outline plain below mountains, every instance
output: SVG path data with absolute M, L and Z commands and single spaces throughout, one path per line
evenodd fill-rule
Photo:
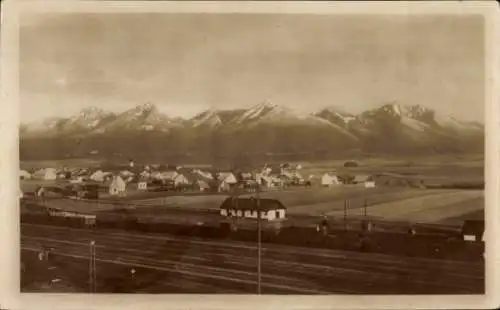
M 170 117 L 160 112 L 156 106 L 148 103 L 120 113 L 113 113 L 94 107 L 86 108 L 71 118 L 50 118 L 27 124 L 22 124 L 20 128 L 20 155 L 23 160 L 70 158 L 91 156 L 147 158 L 153 160 L 171 159 L 212 161 L 234 159 L 248 160 L 259 157 L 275 157 L 289 160 L 298 159 L 321 159 L 345 156 L 349 154 L 372 154 L 411 155 L 484 153 L 484 125 L 476 122 L 462 121 L 419 105 L 409 106 L 391 103 L 357 114 L 348 113 L 335 108 L 326 108 L 312 113 L 301 113 L 289 108 L 266 102 L 245 109 L 223 110 L 209 109 L 189 119 Z

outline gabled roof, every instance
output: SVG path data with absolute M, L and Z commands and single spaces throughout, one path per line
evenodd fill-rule
M 209 182 L 202 180 L 198 180 L 197 183 L 200 187 L 201 188 L 210 188 Z
M 192 173 L 193 171 L 193 169 L 191 168 L 181 167 L 183 168 L 180 168 L 176 170 L 179 174 L 184 174 L 187 178 L 187 175 Z
M 220 172 L 218 176 L 218 180 L 221 181 L 230 181 L 230 183 L 234 183 L 238 181 L 238 180 L 235 174 L 231 172 Z
M 189 183 L 193 183 L 202 181 L 206 183 L 213 181 L 214 180 L 204 177 L 197 173 L 192 172 L 190 173 L 184 174 Z
M 176 171 L 165 171 L 160 173 L 161 178 L 165 179 L 169 179 L 173 180 L 176 176 L 177 178 L 178 172 Z
M 29 176 L 32 174 L 25 170 L 21 170 L 20 169 L 19 174 L 23 176 L 23 175 L 25 176 Z
M 257 210 L 257 201 L 254 197 L 247 198 L 237 197 L 228 197 L 220 206 L 221 209 L 227 209 L 250 210 Z M 260 198 L 260 210 L 265 211 L 281 209 L 287 209 L 279 200 L 266 198 Z
M 110 187 L 111 186 L 116 186 L 125 185 L 125 183 L 124 179 L 120 176 L 116 176 L 116 177 L 112 179 Z
M 355 182 L 359 182 L 372 181 L 372 177 L 368 175 L 356 175 L 354 179 Z
M 54 168 L 43 168 L 38 170 L 33 173 L 38 175 L 41 174 L 52 173 L 56 173 L 56 169 Z

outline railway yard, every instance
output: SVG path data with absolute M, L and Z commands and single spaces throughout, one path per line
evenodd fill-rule
M 22 224 L 22 260 L 26 267 L 23 278 L 23 292 L 40 291 L 32 286 L 40 281 L 47 283 L 54 279 L 66 283 L 67 287 L 61 291 L 89 292 L 89 241 L 96 241 L 96 292 L 105 293 L 113 292 L 160 293 L 256 293 L 258 280 L 257 267 L 257 246 L 255 242 L 216 241 L 197 238 L 115 231 L 101 231 L 29 224 Z M 261 294 L 329 294 L 333 293 L 362 294 L 478 294 L 484 292 L 484 262 L 458 261 L 438 259 L 408 257 L 371 253 L 324 249 L 316 249 L 270 244 L 263 244 L 261 263 Z M 36 255 L 42 245 L 53 249 L 47 262 L 37 261 Z M 136 273 L 131 276 L 130 269 L 135 267 Z

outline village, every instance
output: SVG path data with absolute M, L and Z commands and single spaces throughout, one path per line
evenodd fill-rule
M 263 191 L 305 187 L 331 187 L 341 185 L 355 184 L 370 188 L 376 187 L 374 176 L 363 174 L 338 175 L 333 171 L 317 175 L 310 174 L 305 177 L 301 171 L 301 165 L 282 164 L 266 165 L 252 171 L 219 171 L 215 169 L 197 168 L 190 168 L 172 165 L 138 165 L 132 160 L 125 166 L 118 166 L 107 169 L 101 168 L 76 168 L 66 167 L 56 168 L 50 167 L 19 171 L 22 195 L 36 194 L 33 185 L 44 189 L 45 197 L 58 196 L 93 199 L 132 196 L 147 192 L 157 192 L 162 191 L 200 193 L 232 193 L 236 188 L 244 191 L 253 192 L 258 188 Z M 345 166 L 350 166 L 348 161 Z

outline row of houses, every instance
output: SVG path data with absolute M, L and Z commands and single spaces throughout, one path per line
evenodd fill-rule
M 367 175 L 358 175 L 350 177 L 342 176 L 340 177 L 335 174 L 326 172 L 321 177 L 321 185 L 324 187 L 331 187 L 336 185 L 347 184 L 362 184 L 366 188 L 372 188 L 376 187 L 375 181 L 373 176 Z
M 159 170 L 151 166 L 145 166 L 141 169 L 135 166 L 121 170 L 107 171 L 99 169 L 95 170 L 85 169 L 65 169 L 45 168 L 37 170 L 32 173 L 25 170 L 20 170 L 20 179 L 51 180 L 62 179 L 74 184 L 83 183 L 88 181 L 105 184 L 110 187 L 110 193 L 123 192 L 132 184 L 139 190 L 147 190 L 152 186 L 163 186 L 167 185 L 173 188 L 189 188 L 199 191 L 208 191 L 227 192 L 237 187 L 252 188 L 259 187 L 264 189 L 281 188 L 293 185 L 310 185 L 315 176 L 310 174 L 307 181 L 299 172 L 300 166 L 280 166 L 276 169 L 265 165 L 260 172 L 242 172 L 234 173 L 229 171 L 223 172 L 204 171 L 200 169 L 190 169 L 179 167 L 175 170 Z M 348 178 L 330 173 L 324 173 L 320 178 L 320 186 L 329 187 L 341 184 L 364 184 L 366 188 L 375 187 L 375 182 L 371 176 L 363 175 L 358 175 Z
M 119 176 L 127 183 L 139 183 L 139 189 L 147 189 L 147 183 L 153 180 L 157 180 L 173 182 L 174 186 L 179 186 L 197 184 L 202 189 L 206 189 L 210 187 L 210 183 L 216 182 L 218 191 L 228 191 L 238 184 L 259 184 L 269 187 L 281 186 L 288 179 L 302 179 L 297 174 L 289 173 L 278 174 L 243 172 L 237 174 L 229 171 L 225 171 L 215 173 L 210 171 L 205 171 L 198 169 L 186 169 L 181 167 L 176 170 L 171 170 L 161 171 L 145 165 L 144 169 L 128 169 L 117 171 L 111 171 L 83 169 L 66 169 L 45 168 L 37 170 L 31 173 L 25 170 L 20 170 L 20 179 L 51 180 L 66 180 L 72 183 L 81 183 L 85 181 L 90 181 L 106 183 Z

